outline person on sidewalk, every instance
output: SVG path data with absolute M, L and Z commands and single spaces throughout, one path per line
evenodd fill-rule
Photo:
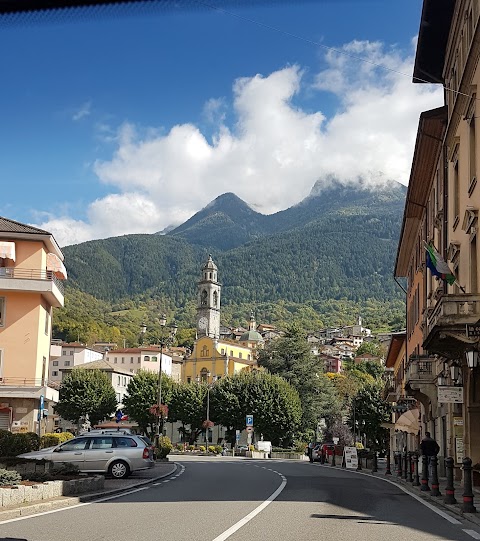
M 438 455 L 440 448 L 438 444 L 431 436 L 430 432 L 426 432 L 424 437 L 421 442 L 420 446 L 422 455 L 428 456 L 428 473 L 430 478 L 432 473 L 431 470 L 431 458 Z

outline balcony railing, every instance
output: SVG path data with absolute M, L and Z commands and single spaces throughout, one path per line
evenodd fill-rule
M 54 282 L 62 294 L 64 294 L 64 286 L 61 280 L 56 277 L 53 271 L 46 270 L 28 269 L 12 267 L 0 267 L 0 280 L 5 278 L 8 279 L 33 280 L 41 280 Z
M 43 387 L 46 383 L 40 378 L 31 378 L 9 377 L 0 378 L 0 385 L 20 387 Z
M 429 384 L 435 382 L 436 375 L 435 371 L 436 359 L 432 357 L 424 356 L 420 356 L 411 358 L 406 370 L 405 380 L 407 385 L 417 384 Z
M 480 295 L 476 294 L 460 294 L 456 295 L 444 295 L 440 297 L 433 309 L 429 308 L 425 314 L 426 332 L 427 336 L 436 326 L 463 325 L 476 322 L 480 317 Z

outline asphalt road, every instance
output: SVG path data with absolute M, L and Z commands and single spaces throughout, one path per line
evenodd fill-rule
M 112 498 L 30 517 L 0 523 L 0 540 L 7 539 L 34 541 L 159 541 L 191 541 L 283 541 L 314 540 L 343 541 L 352 539 L 356 541 L 469 541 L 480 538 L 478 530 L 470 523 L 449 515 L 442 516 L 393 485 L 378 479 L 306 462 L 280 461 L 258 461 L 243 459 L 195 457 L 181 460 L 175 473 L 153 485 Z

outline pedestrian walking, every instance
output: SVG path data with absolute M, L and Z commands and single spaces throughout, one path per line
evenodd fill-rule
M 431 477 L 430 465 L 431 463 L 431 458 L 438 455 L 440 448 L 437 442 L 431 436 L 430 432 L 426 432 L 424 437 L 421 442 L 420 447 L 422 455 L 427 456 L 428 460 L 429 473 Z

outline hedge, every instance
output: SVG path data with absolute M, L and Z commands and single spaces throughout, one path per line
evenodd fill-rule
M 59 433 L 47 433 L 40 438 L 40 448 L 44 448 L 51 447 L 58 445 L 73 438 L 73 434 L 69 432 L 63 432 Z
M 37 434 L 32 432 L 20 433 L 13 433 L 4 430 L 0 430 L 0 457 L 12 457 L 24 453 L 34 451 L 39 449 L 39 438 Z

